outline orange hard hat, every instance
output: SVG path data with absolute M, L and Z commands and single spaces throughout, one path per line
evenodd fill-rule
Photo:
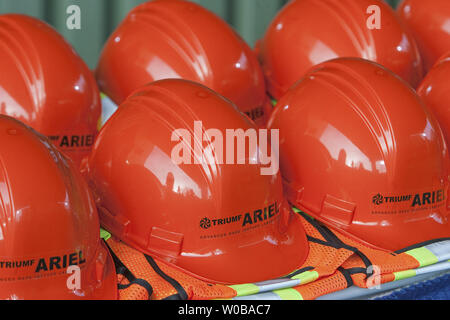
M 198 5 L 187 1 L 173 0 L 159 0 L 143 3 L 132 10 L 118 28 L 110 37 L 102 52 L 97 70 L 97 79 L 102 91 L 117 104 L 121 104 L 129 94 L 140 87 L 153 81 L 170 78 L 180 78 L 198 82 L 218 92 L 232 101 L 259 125 L 264 125 L 272 108 L 270 101 L 266 94 L 264 77 L 256 56 L 251 49 L 229 25 L 219 17 Z
M 0 113 L 13 117 L 25 123 L 46 136 L 67 155 L 77 163 L 81 162 L 82 158 L 89 154 L 97 133 L 97 128 L 101 113 L 100 96 L 94 77 L 89 69 L 66 41 L 52 27 L 37 19 L 22 15 L 8 14 L 0 16 L 0 88 Z
M 93 199 L 84 181 L 70 160 L 61 154 L 49 140 L 15 119 L 1 115 L 0 124 L 0 214 L 0 299 L 54 300 L 83 299 L 116 299 L 118 294 L 114 264 L 105 245 L 100 239 L 99 219 Z
M 434 239 L 450 237 L 450 226 L 448 213 L 449 157 L 447 147 L 437 121 L 410 87 L 387 69 L 375 63 L 357 58 L 339 58 L 316 66 L 279 101 L 269 121 L 269 128 L 280 129 L 280 166 L 288 200 L 300 209 L 330 226 L 362 242 L 377 248 L 392 251 Z
M 427 72 L 441 56 L 450 50 L 450 1 L 446 0 L 404 0 L 397 10 L 401 20 L 405 23 L 412 33 L 416 41 L 422 56 L 424 67 Z
M 239 112 L 235 106 L 221 96 L 202 85 L 186 80 L 169 79 L 155 82 L 142 88 L 130 95 L 101 130 L 88 163 L 88 180 L 97 200 L 102 225 L 115 236 L 144 253 L 161 259 L 200 279 L 215 283 L 247 283 L 266 280 L 286 275 L 300 267 L 308 254 L 308 247 L 304 230 L 297 215 L 292 211 L 283 195 L 282 181 L 279 172 L 272 175 L 261 175 L 262 164 L 248 161 L 242 164 L 224 164 L 219 159 L 220 152 L 215 143 L 202 142 L 202 137 L 208 137 L 213 141 L 211 130 L 225 135 L 226 130 L 243 130 L 256 129 L 255 124 Z M 172 138 L 182 131 L 189 161 L 179 163 L 172 158 L 176 144 Z M 201 161 L 202 157 L 198 150 L 204 146 L 205 154 L 219 161 L 208 163 Z M 250 158 L 247 153 L 246 160 L 259 158 L 254 152 Z M 201 128 L 196 127 L 201 121 Z
M 415 87 L 423 77 L 420 55 L 415 42 L 400 23 L 392 8 L 381 0 L 296 0 L 288 3 L 279 13 L 272 22 L 267 31 L 265 37 L 256 45 L 267 81 L 268 89 L 273 98 L 278 99 L 313 66 L 330 59 L 342 57 L 357 57 L 371 60 L 381 64 L 395 72 Z M 379 21 L 376 20 L 379 13 Z
M 447 145 L 450 145 L 450 66 L 450 52 L 440 59 L 430 71 L 421 84 L 418 89 L 418 94 L 426 104 L 435 114 L 440 124 L 447 142 Z

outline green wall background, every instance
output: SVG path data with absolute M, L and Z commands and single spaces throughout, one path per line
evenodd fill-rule
M 101 49 L 108 36 L 126 15 L 130 9 L 147 0 L 0 0 L 0 13 L 19 13 L 31 15 L 47 21 L 62 33 L 68 41 L 72 43 L 77 51 L 91 68 L 95 67 Z M 266 28 L 276 13 L 289 0 L 193 0 L 216 13 L 230 23 L 243 37 L 251 45 L 264 34 Z M 66 8 L 73 3 L 81 7 L 81 30 L 67 30 L 66 25 L 67 14 Z M 385 0 L 393 6 L 397 5 L 400 0 Z

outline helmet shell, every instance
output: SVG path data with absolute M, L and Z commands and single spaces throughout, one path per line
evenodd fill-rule
M 129 94 L 140 87 L 153 81 L 170 78 L 179 78 L 198 82 L 216 91 L 232 101 L 245 113 L 259 124 L 264 125 L 271 108 L 270 102 L 266 94 L 264 78 L 256 56 L 240 36 L 222 19 L 199 5 L 187 1 L 173 0 L 147 1 L 133 9 L 110 37 L 101 54 L 96 74 L 101 90 L 117 104 L 121 104 Z
M 0 226 L 0 299 L 52 300 L 67 299 L 117 299 L 116 277 L 113 260 L 99 236 L 99 221 L 95 204 L 86 184 L 70 160 L 64 156 L 44 137 L 15 119 L 1 115 L 0 120 Z M 69 270 L 70 266 L 79 267 L 80 285 L 69 286 L 71 276 L 76 274 Z
M 450 85 L 449 81 L 450 77 L 450 52 L 442 57 L 441 57 L 422 82 L 417 91 L 419 95 L 425 103 L 435 115 L 440 124 L 446 138 L 447 146 L 450 142 Z
M 202 141 L 202 134 L 209 139 L 218 132 L 222 134 L 224 143 L 227 130 L 258 130 L 254 123 L 241 114 L 236 107 L 219 95 L 203 86 L 190 81 L 170 79 L 155 82 L 140 89 L 128 97 L 113 116 L 101 130 L 88 163 L 88 179 L 97 200 L 103 226 L 121 240 L 144 253 L 157 257 L 199 278 L 210 282 L 234 284 L 261 281 L 286 275 L 302 265 L 308 253 L 306 237 L 298 215 L 293 213 L 283 195 L 282 181 L 279 174 L 261 175 L 262 164 L 256 161 L 258 152 L 236 157 L 244 162 L 240 164 L 221 161 L 219 147 Z M 189 160 L 179 164 L 173 157 L 178 133 L 183 135 L 183 143 L 187 144 Z M 207 156 L 215 161 L 202 162 L 198 148 L 202 148 Z M 195 128 L 196 124 L 201 123 L 203 131 Z
M 312 67 L 324 61 L 341 57 L 355 57 L 367 59 L 383 65 L 399 75 L 405 80 L 415 87 L 421 80 L 423 75 L 421 58 L 414 40 L 402 25 L 391 7 L 381 0 L 296 0 L 288 3 L 273 20 L 264 37 L 259 43 L 257 49 L 267 82 L 269 92 L 274 98 L 278 99 Z M 380 14 L 379 27 L 371 24 L 373 15 Z
M 450 51 L 450 2 L 446 0 L 434 0 L 430 1 L 414 0 L 406 0 L 401 3 L 397 10 L 400 18 L 410 30 L 416 41 L 422 56 L 425 69 L 427 73 L 442 55 Z
M 288 200 L 302 210 L 332 227 L 376 248 L 393 251 L 427 241 L 450 236 L 450 226 L 448 214 L 449 157 L 446 143 L 437 121 L 413 90 L 404 82 L 384 67 L 366 60 L 355 58 L 341 58 L 326 62 L 317 66 L 283 96 L 276 107 L 269 122 L 269 128 L 280 130 L 280 165 Z

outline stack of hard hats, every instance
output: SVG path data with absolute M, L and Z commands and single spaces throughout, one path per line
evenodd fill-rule
M 4 72 L 0 74 L 0 111 L 25 123 L 42 134 L 11 118 L 0 116 L 0 183 L 6 187 L 0 189 L 0 298 L 23 299 L 118 298 L 117 283 L 112 258 L 117 266 L 135 263 L 132 259 L 120 261 L 112 248 L 109 254 L 99 236 L 99 224 L 122 244 L 192 277 L 213 284 L 240 284 L 281 278 L 301 268 L 311 251 L 300 216 L 291 209 L 295 207 L 331 229 L 375 250 L 390 252 L 450 237 L 449 200 L 450 160 L 444 135 L 449 133 L 450 61 L 448 54 L 430 68 L 447 49 L 450 55 L 450 36 L 441 22 L 450 20 L 450 7 L 446 1 L 429 1 L 441 6 L 440 15 L 431 15 L 428 1 L 405 0 L 397 13 L 381 0 L 295 0 L 288 3 L 275 18 L 254 51 L 222 20 L 197 4 L 182 0 L 153 0 L 135 7 L 106 42 L 95 74 L 99 88 L 119 107 L 96 136 L 100 116 L 99 91 L 92 74 L 70 47 L 53 29 L 36 19 L 18 15 L 0 15 L 0 59 Z M 368 24 L 368 7 L 381 15 L 378 23 Z M 434 38 L 436 30 L 443 30 L 440 41 Z M 234 143 L 242 137 L 245 151 Z M 266 170 L 270 153 L 272 171 Z M 431 70 L 424 80 L 424 70 Z M 271 99 L 278 100 L 273 109 Z
M 252 158 L 259 158 L 258 149 L 254 154 L 236 155 L 243 158 L 243 164 L 230 164 L 225 160 L 227 148 L 220 156 L 211 137 L 211 130 L 216 130 L 225 137 L 227 130 L 257 131 L 255 124 L 264 127 L 271 105 L 265 90 L 264 78 L 256 57 L 247 44 L 222 20 L 197 4 L 178 0 L 145 2 L 132 10 L 105 45 L 96 74 L 101 90 L 121 106 L 101 131 L 88 164 L 88 181 L 97 198 L 100 215 L 106 229 L 121 240 L 147 254 L 155 256 L 197 277 L 211 282 L 231 284 L 265 280 L 283 276 L 301 266 L 308 253 L 306 237 L 298 216 L 293 213 L 284 197 L 280 174 L 261 175 L 262 164 L 257 160 L 251 163 Z M 193 135 L 184 140 L 190 163 L 175 164 L 172 155 L 174 144 L 172 138 L 176 128 Z M 210 144 L 212 162 L 205 161 L 203 152 L 205 136 Z M 200 137 L 195 136 L 196 123 L 201 122 Z M 251 224 L 245 225 L 245 214 L 251 214 Z M 270 215 L 266 212 L 271 205 L 275 210 Z M 153 35 L 151 41 L 146 41 L 149 34 Z
M 448 61 L 450 57 L 450 2 L 445 0 L 422 1 L 412 0 L 405 0 L 398 9 L 401 19 L 411 30 L 417 42 L 424 60 L 424 64 L 428 74 L 420 85 L 417 90 L 419 94 L 427 105 L 434 113 L 437 117 L 439 121 L 447 139 L 449 138 L 450 126 L 450 86 L 448 82 L 450 78 L 450 70 Z M 450 139 L 446 141 L 450 144 Z
M 84 63 L 59 34 L 46 24 L 34 18 L 20 15 L 0 15 L 0 112 L 9 116 L 0 115 L 0 299 L 117 299 L 117 280 L 113 261 L 99 234 L 100 230 L 98 215 L 91 193 L 78 170 L 81 159 L 89 154 L 95 138 L 101 110 L 99 93 L 95 79 Z M 27 126 L 31 126 L 40 133 Z
M 331 227 L 377 248 L 393 251 L 435 239 L 450 237 L 450 230 L 448 193 L 449 182 L 448 149 L 435 116 L 440 116 L 442 123 L 448 122 L 449 114 L 442 111 L 436 115 L 429 109 L 409 85 L 417 86 L 422 78 L 422 62 L 414 39 L 408 25 L 402 22 L 391 8 L 381 1 L 332 1 L 299 0 L 290 2 L 278 15 L 257 47 L 271 95 L 279 100 L 267 127 L 280 129 L 280 163 L 286 194 L 290 203 Z M 439 3 L 449 19 L 448 1 L 405 1 L 400 9 L 409 18 L 422 5 L 424 11 Z M 380 16 L 380 26 L 369 29 L 366 8 L 377 5 Z M 427 19 L 434 20 L 430 12 Z M 420 30 L 427 28 L 417 25 Z

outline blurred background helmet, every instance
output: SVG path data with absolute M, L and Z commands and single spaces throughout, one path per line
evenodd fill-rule
M 397 74 L 414 86 L 418 85 L 423 76 L 421 59 L 416 45 L 413 39 L 399 21 L 392 8 L 381 0 L 296 0 L 288 3 L 273 20 L 262 40 L 257 44 L 257 49 L 271 96 L 278 99 L 313 66 L 330 59 L 342 57 L 356 57 L 371 60 L 383 65 Z
M 447 142 L 448 146 L 450 142 L 450 52 L 442 57 L 441 57 L 422 82 L 417 91 L 419 95 L 426 104 L 435 115 L 440 124 Z
M 0 113 L 13 117 L 29 125 L 39 132 L 48 137 L 62 151 L 77 163 L 89 154 L 97 133 L 101 110 L 99 92 L 94 77 L 89 69 L 68 43 L 51 27 L 38 19 L 22 15 L 8 14 L 0 16 L 0 67 L 2 71 L 0 75 Z
M 170 78 L 180 78 L 198 82 L 216 91 L 229 99 L 258 124 L 263 126 L 271 108 L 270 101 L 266 95 L 264 78 L 256 57 L 251 49 L 227 23 L 213 13 L 194 3 L 178 0 L 157 0 L 143 3 L 132 10 L 108 40 L 101 55 L 97 70 L 97 79 L 102 91 L 117 104 L 121 104 L 129 94 L 140 87 L 153 81 Z
M 405 23 L 412 33 L 420 50 L 423 60 L 425 71 L 429 70 L 443 54 L 450 52 L 450 1 L 446 0 L 430 0 L 426 1 L 420 0 L 404 0 L 397 10 L 401 20 Z

